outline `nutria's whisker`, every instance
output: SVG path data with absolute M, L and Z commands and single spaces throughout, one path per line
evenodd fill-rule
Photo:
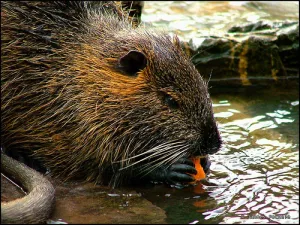
M 175 147 L 180 147 L 183 142 L 172 142 L 168 143 L 164 143 L 160 145 L 154 147 L 145 152 L 143 152 L 132 157 L 115 162 L 115 163 L 124 161 L 128 161 L 138 157 L 140 157 L 144 155 L 147 155 L 147 157 L 145 157 L 127 166 L 120 169 L 120 170 L 127 169 L 127 168 L 137 164 L 154 157 L 159 155 L 163 155 L 165 151 L 166 152 L 170 152 L 170 150 L 177 148 Z
M 136 134 L 134 135 L 133 135 L 131 139 L 128 141 L 129 143 L 125 149 L 124 152 L 124 156 L 122 156 L 127 158 L 130 153 L 130 151 L 132 143 L 134 143 L 135 139 L 135 137 L 138 135 Z M 125 161 L 121 160 L 120 163 L 121 161 L 121 167 L 122 167 Z M 117 159 L 117 157 L 121 154 L 117 154 L 119 155 L 116 155 L 115 160 Z M 137 148 L 137 147 L 136 145 L 133 149 Z M 122 148 L 121 144 L 120 147 L 121 148 Z M 113 162 L 114 164 L 115 162 L 115 161 Z
M 126 169 L 142 162 L 146 160 L 148 160 L 158 156 L 162 157 L 160 158 L 158 158 L 150 162 L 152 164 L 157 161 L 161 161 L 164 158 L 170 158 L 166 160 L 171 160 L 173 156 L 173 154 L 175 155 L 176 151 L 182 152 L 180 151 L 187 146 L 183 145 L 185 144 L 185 142 L 179 141 L 178 142 L 174 142 L 164 143 L 160 145 L 154 147 L 147 151 L 129 158 L 120 161 L 124 161 L 131 160 L 133 159 L 144 155 L 147 154 L 147 156 L 127 166 L 120 169 L 121 170 Z M 172 156 L 171 158 L 167 156 Z
M 183 143 L 181 142 L 171 142 L 169 143 L 164 143 L 154 147 L 146 151 L 139 154 L 135 155 L 132 157 L 118 161 L 114 162 L 117 163 L 123 161 L 125 161 L 133 159 L 141 156 L 147 154 L 152 153 L 152 152 L 157 154 L 158 153 L 160 152 L 157 150 L 165 150 L 163 151 L 170 150 L 166 147 L 175 147 L 171 145 L 173 145 Z M 174 146 L 177 147 L 179 146 Z
M 141 145 L 146 146 L 148 146 L 149 143 L 152 142 L 152 139 L 149 139 L 146 143 L 142 142 L 140 142 L 136 143 L 134 148 L 133 148 L 130 152 L 128 147 L 127 146 L 125 153 L 122 158 L 122 163 L 121 167 L 123 166 L 123 162 L 126 162 L 126 166 L 127 164 L 128 166 L 133 158 L 132 156 L 130 158 L 130 155 L 132 155 L 135 156 L 136 150 L 140 148 Z M 137 135 L 138 135 L 138 133 L 134 134 Z
M 144 176 L 156 169 L 163 165 L 166 165 L 166 168 L 170 166 L 174 163 L 181 158 L 186 155 L 186 153 L 189 148 L 189 146 L 183 146 L 183 148 L 175 149 L 171 149 L 174 151 L 172 151 L 168 154 L 160 158 L 153 161 L 149 162 L 141 167 L 141 173 L 148 172 L 144 174 Z M 158 163 L 154 164 L 155 161 L 161 161 Z

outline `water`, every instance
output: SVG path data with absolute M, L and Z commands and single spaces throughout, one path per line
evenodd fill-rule
M 265 222 L 269 222 L 276 221 L 282 223 L 288 222 L 271 218 L 281 215 L 286 215 L 292 219 L 299 219 L 299 102 L 298 91 L 294 91 L 294 96 L 290 91 L 279 93 L 278 89 L 259 93 L 253 93 L 243 96 L 239 95 L 243 107 L 240 109 L 234 106 L 237 97 L 227 96 L 223 95 L 217 99 L 216 112 L 216 116 L 221 124 L 222 136 L 226 143 L 223 151 L 213 157 L 215 161 L 212 176 L 209 178 L 210 182 L 227 186 L 221 192 L 219 188 L 209 194 L 220 204 L 218 209 L 222 208 L 221 213 L 217 213 L 217 216 L 224 216 L 220 222 L 231 223 L 235 221 L 239 221 L 242 215 L 248 218 L 252 216 L 260 215 L 266 217 Z M 206 213 L 208 219 L 215 215 L 214 210 Z M 224 175 L 219 178 L 218 174 Z
M 211 35 L 216 36 L 223 36 L 229 28 L 235 25 L 247 23 L 254 23 L 261 20 L 266 21 L 299 21 L 299 1 L 275 1 L 270 2 L 266 1 L 197 1 L 161 1 L 149 2 L 145 1 L 145 5 L 142 14 L 142 23 L 151 24 L 155 27 L 162 28 L 178 35 L 182 40 L 187 41 L 191 40 L 196 43 L 201 36 L 207 36 Z

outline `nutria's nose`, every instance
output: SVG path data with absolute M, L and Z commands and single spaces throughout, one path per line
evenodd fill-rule
M 193 154 L 198 155 L 214 154 L 220 150 L 222 143 L 222 141 L 218 130 L 217 128 L 212 130 L 214 131 L 212 132 L 203 132 L 200 136 L 198 140 L 197 142 L 196 140 L 195 146 L 196 152 Z
M 220 150 L 221 146 L 221 139 L 210 140 L 208 141 L 202 139 L 196 142 L 194 146 L 194 150 L 193 155 L 197 155 L 201 156 L 209 154 L 214 154 Z
M 209 129 L 204 129 L 202 135 L 202 147 L 206 150 L 208 154 L 213 154 L 219 151 L 221 147 L 222 143 L 222 141 L 217 125 L 215 121 L 214 120 L 210 122 L 212 123 L 208 123 L 206 128 L 211 128 Z
M 219 146 L 208 149 L 208 154 L 213 154 L 219 151 L 221 146 L 221 144 L 219 144 Z
M 206 150 L 208 154 L 214 154 L 220 150 L 222 142 L 220 135 L 218 130 L 216 128 L 216 130 L 213 134 L 207 135 L 203 142 L 204 146 L 203 147 L 207 149 L 208 150 Z

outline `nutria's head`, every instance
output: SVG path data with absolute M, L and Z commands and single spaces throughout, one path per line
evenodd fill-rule
M 106 45 L 104 50 L 102 45 L 98 53 L 89 53 L 102 58 L 94 66 L 104 65 L 95 75 L 103 73 L 101 84 L 103 94 L 101 104 L 98 98 L 98 118 L 105 119 L 105 134 L 106 146 L 112 154 L 112 162 L 120 162 L 121 168 L 141 168 L 146 173 L 160 165 L 170 165 L 181 157 L 200 156 L 216 153 L 220 149 L 221 143 L 220 135 L 213 115 L 212 104 L 208 91 L 207 85 L 181 48 L 177 37 L 172 38 L 168 35 L 163 33 L 147 32 L 140 28 L 129 32 L 126 36 L 122 33 L 114 35 L 111 42 Z M 110 54 L 114 48 L 113 57 L 102 53 L 106 52 Z M 85 63 L 90 66 L 96 61 Z M 88 60 L 95 57 L 87 57 Z
M 166 34 L 141 27 L 133 29 L 124 16 L 118 17 L 84 4 L 71 4 L 70 8 L 62 3 L 45 3 L 21 3 L 22 10 L 15 10 L 5 5 L 14 3 L 3 3 L 4 9 L 3 14 L 5 18 L 2 34 L 3 55 L 2 65 L 6 69 L 1 71 L 5 81 L 2 86 L 3 114 L 3 136 L 10 146 L 16 146 L 23 142 L 23 148 L 32 151 L 34 145 L 34 153 L 55 174 L 59 174 L 64 177 L 83 177 L 88 180 L 101 181 L 104 175 L 112 166 L 123 171 L 141 167 L 145 173 L 161 165 L 169 166 L 181 157 L 212 154 L 218 151 L 222 143 L 213 114 L 212 105 L 205 82 L 180 47 L 178 39 L 172 38 Z M 23 28 L 18 28 L 21 21 Z

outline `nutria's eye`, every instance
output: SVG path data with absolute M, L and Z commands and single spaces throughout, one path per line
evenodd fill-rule
M 169 107 L 173 109 L 177 109 L 179 108 L 179 104 L 177 102 L 173 97 L 168 94 L 165 94 L 164 101 L 165 104 L 169 106 Z

